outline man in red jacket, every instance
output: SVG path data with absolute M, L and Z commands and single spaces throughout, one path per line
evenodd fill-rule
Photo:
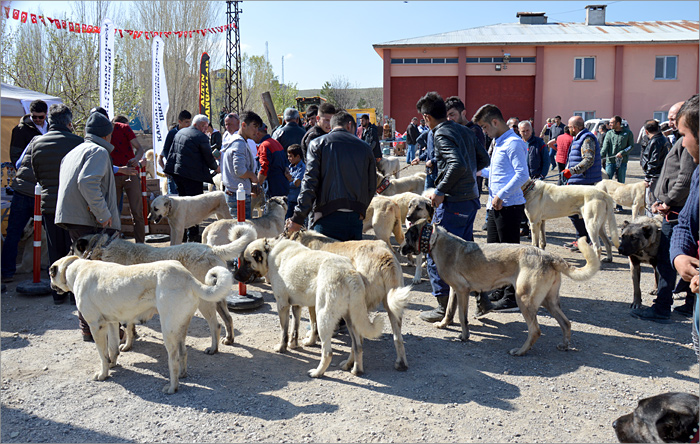
M 257 151 L 260 168 L 257 174 L 258 180 L 258 185 L 262 186 L 267 197 L 282 196 L 287 196 L 289 193 L 289 181 L 286 179 L 285 172 L 288 166 L 288 161 L 286 151 L 282 144 L 267 134 L 267 126 L 264 124 L 258 128 L 259 136 L 261 141 Z

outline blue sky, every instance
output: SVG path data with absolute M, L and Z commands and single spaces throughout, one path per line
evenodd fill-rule
M 474 1 L 308 1 L 279 2 L 269 1 L 243 1 L 241 5 L 240 29 L 242 52 L 254 55 L 264 55 L 267 41 L 270 61 L 278 78 L 282 80 L 282 59 L 284 55 L 284 82 L 295 83 L 299 89 L 315 89 L 334 78 L 343 77 L 357 87 L 382 87 L 382 60 L 373 48 L 372 44 L 494 24 L 517 22 L 516 13 L 521 11 L 546 12 L 549 22 L 583 22 L 585 18 L 585 6 L 589 4 L 607 4 L 606 21 L 698 20 L 699 10 L 698 1 L 615 1 L 611 2 L 579 1 Z M 24 2 L 13 2 L 11 7 L 31 13 L 40 9 L 49 14 L 60 15 L 64 12 L 70 14 L 69 2 Z M 226 23 L 226 3 L 221 0 L 221 25 Z M 225 37 L 221 37 L 220 48 L 225 48 Z

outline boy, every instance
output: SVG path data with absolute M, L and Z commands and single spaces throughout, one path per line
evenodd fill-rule
M 305 172 L 305 164 L 302 160 L 302 149 L 300 144 L 292 144 L 287 149 L 287 156 L 290 163 L 289 170 L 285 170 L 285 175 L 290 184 L 290 190 L 288 196 L 288 209 L 285 218 L 285 220 L 289 218 L 293 215 L 294 211 L 300 191 L 301 182 Z

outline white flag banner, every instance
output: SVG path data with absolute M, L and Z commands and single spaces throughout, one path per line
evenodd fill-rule
M 100 106 L 106 110 L 110 118 L 114 118 L 113 91 L 114 53 L 114 40 L 115 30 L 113 22 L 109 18 L 105 18 L 102 23 L 102 27 L 100 31 L 99 62 L 99 82 L 100 80 L 99 92 Z
M 169 102 L 165 74 L 163 63 L 164 45 L 164 41 L 158 36 L 153 37 L 152 50 L 152 77 L 153 81 L 152 88 L 152 109 L 153 145 L 154 153 L 161 154 L 168 131 L 166 118 L 169 106 Z M 156 161 L 157 171 L 162 172 L 162 170 Z

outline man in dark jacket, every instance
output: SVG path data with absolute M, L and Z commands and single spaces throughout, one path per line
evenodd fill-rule
M 158 162 L 163 170 L 165 167 L 165 162 L 167 158 L 175 136 L 179 130 L 189 127 L 191 124 L 192 116 L 190 112 L 186 110 L 182 110 L 178 116 L 178 124 L 171 128 L 171 130 L 167 133 L 161 153 L 158 157 Z M 167 175 L 168 194 L 178 194 L 177 188 L 171 176 Z
M 55 217 L 59 184 L 59 177 L 61 161 L 67 153 L 85 140 L 81 137 L 72 133 L 72 111 L 64 104 L 54 104 L 49 109 L 48 115 L 49 131 L 44 135 L 33 140 L 28 150 L 31 150 L 31 164 L 36 180 L 42 186 L 41 205 L 43 226 L 46 232 L 49 260 L 51 264 L 69 253 L 71 242 L 68 232 L 55 224 Z M 60 295 L 53 290 L 54 304 L 62 304 L 66 299 L 66 294 Z
M 428 196 L 436 209 L 432 221 L 434 225 L 440 225 L 452 234 L 469 241 L 473 241 L 473 223 L 480 205 L 475 173 L 489 165 L 488 154 L 471 130 L 453 121 L 447 120 L 447 112 L 444 100 L 435 92 L 429 92 L 417 102 L 417 109 L 424 117 L 434 136 L 434 157 L 436 161 L 437 173 L 434 192 Z M 437 299 L 439 305 L 436 309 L 420 314 L 421 319 L 428 322 L 435 322 L 443 318 L 449 295 L 449 287 L 440 277 L 432 257 L 428 254 L 427 267 L 433 294 Z
M 420 134 L 420 131 L 417 126 L 419 121 L 417 117 L 413 117 L 410 123 L 407 128 L 406 133 L 406 163 L 409 164 L 412 162 L 415 156 L 415 146 L 418 138 Z
M 190 127 L 178 131 L 175 136 L 166 161 L 164 172 L 172 176 L 180 196 L 194 196 L 203 194 L 203 182 L 213 183 L 212 176 L 209 169 L 219 173 L 220 169 L 212 154 L 209 138 L 204 133 L 210 123 L 206 116 L 201 114 L 195 116 Z M 190 242 L 200 242 L 201 238 L 198 225 L 187 228 L 186 238 Z
M 48 108 L 47 104 L 41 100 L 35 100 L 30 103 L 30 113 L 22 117 L 18 125 L 13 128 L 11 136 L 10 147 L 10 159 L 13 165 L 18 168 L 18 161 L 22 153 L 34 137 L 45 134 L 48 130 L 48 124 L 46 119 Z
M 320 105 L 315 119 L 316 123 L 304 135 L 300 144 L 303 152 L 302 160 L 306 163 L 306 158 L 310 142 L 316 138 L 326 134 L 331 130 L 330 120 L 336 112 L 336 108 L 332 104 L 325 102 Z
M 309 146 L 306 168 L 296 208 L 292 217 L 286 221 L 286 228 L 290 231 L 300 230 L 308 215 L 313 211 L 312 225 L 315 231 L 342 241 L 362 239 L 362 227 L 367 208 L 376 191 L 376 170 L 374 156 L 368 144 L 355 136 L 356 126 L 354 117 L 345 111 L 340 111 L 331 118 L 332 132 L 313 140 Z
M 287 196 L 289 193 L 290 186 L 285 174 L 289 165 L 286 151 L 279 142 L 272 138 L 267 132 L 267 127 L 264 123 L 258 129 L 258 136 L 260 141 L 258 147 L 258 161 L 260 168 L 257 174 L 258 180 L 258 185 L 262 186 L 267 197 L 282 196 Z
M 666 138 L 661 132 L 658 121 L 652 119 L 645 122 L 644 129 L 645 133 L 648 137 L 648 141 L 646 145 L 642 150 L 640 157 L 640 164 L 645 174 L 644 180 L 647 188 L 647 206 L 651 205 L 648 199 L 648 190 L 654 186 L 655 182 L 658 178 L 669 150 L 670 144 Z
M 363 114 L 360 119 L 361 125 L 363 129 L 362 136 L 361 138 L 369 145 L 372 151 L 377 162 L 381 161 L 382 157 L 382 153 L 379 142 L 378 131 L 376 126 L 370 122 L 369 115 Z
M 285 124 L 274 131 L 272 135 L 272 138 L 278 141 L 282 145 L 285 150 L 292 144 L 300 144 L 306 132 L 299 124 L 300 116 L 298 110 L 291 108 L 287 108 L 284 112 L 284 120 Z

